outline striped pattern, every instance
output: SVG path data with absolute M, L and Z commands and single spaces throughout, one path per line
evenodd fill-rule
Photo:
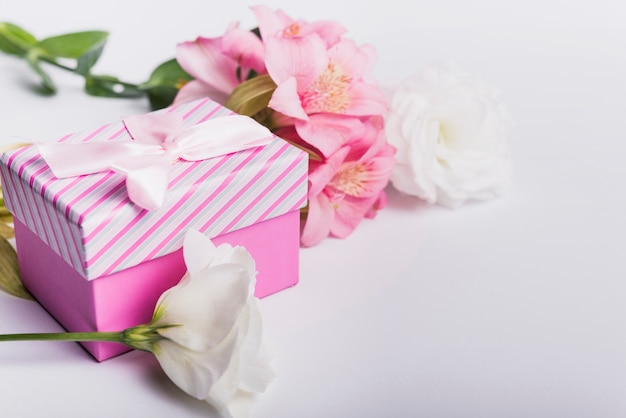
M 306 203 L 308 164 L 306 154 L 276 137 L 269 145 L 199 162 L 180 161 L 174 165 L 165 204 L 156 211 L 142 210 L 129 201 L 122 176 L 112 172 L 99 173 L 67 179 L 57 179 L 32 145 L 0 155 L 0 165 L 6 204 L 11 212 L 89 280 L 128 268 L 179 249 L 186 229 L 193 228 L 213 237 L 269 219 L 303 207 Z M 181 112 L 187 126 L 232 112 L 207 99 L 161 111 Z M 57 140 L 63 142 L 132 140 L 121 121 L 90 131 L 67 135 Z

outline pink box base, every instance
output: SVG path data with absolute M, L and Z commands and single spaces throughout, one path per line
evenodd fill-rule
M 150 321 L 158 297 L 167 289 L 178 283 L 186 271 L 181 249 L 175 252 L 128 269 L 89 281 L 84 278 L 20 221 L 15 219 L 16 244 L 20 269 L 24 284 L 46 310 L 67 330 L 73 332 L 98 331 L 118 331 Z M 245 247 L 255 259 L 257 270 L 257 283 L 255 293 L 256 297 L 264 297 L 294 285 L 298 282 L 299 264 L 299 210 L 288 213 L 211 239 L 216 245 L 226 243 Z M 81 344 L 99 362 L 131 350 L 123 344 L 113 343 L 86 342 Z

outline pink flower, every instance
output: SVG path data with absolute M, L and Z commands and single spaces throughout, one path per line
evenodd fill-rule
M 263 61 L 264 47 L 260 39 L 250 31 L 241 29 L 236 25 L 232 25 L 222 37 L 212 38 L 199 37 L 194 41 L 180 43 L 177 47 L 176 58 L 181 67 L 194 78 L 180 89 L 175 99 L 175 103 L 185 102 L 207 97 L 224 104 L 231 93 L 241 82 L 245 81 L 252 70 L 260 74 L 266 73 L 265 66 Z
M 344 145 L 323 162 L 311 161 L 309 177 L 309 210 L 307 220 L 302 232 L 301 240 L 302 246 L 313 246 L 329 235 L 344 238 L 353 231 L 364 217 L 373 217 L 376 210 L 385 206 L 386 198 L 383 190 L 387 184 L 395 161 L 395 149 L 386 142 L 383 131 L 375 122 L 367 121 L 367 134 L 363 139 Z
M 366 82 L 375 56 L 369 47 L 358 47 L 353 41 L 343 40 L 327 49 L 325 44 L 318 35 L 312 34 L 304 37 L 294 38 L 272 38 L 265 40 L 266 50 L 265 60 L 268 73 L 277 85 L 269 105 L 273 109 L 295 119 L 295 127 L 302 138 L 317 148 L 326 156 L 336 151 L 351 138 L 357 136 L 363 129 L 360 117 L 385 114 L 387 110 L 387 103 L 385 94 L 377 85 Z
M 347 31 L 342 25 L 333 21 L 318 21 L 310 23 L 300 20 L 295 20 L 290 17 L 281 10 L 273 10 L 267 6 L 259 5 L 251 8 L 257 19 L 262 39 L 266 40 L 271 37 L 279 37 L 288 38 L 304 36 L 315 33 L 325 42 L 327 46 L 331 46 L 339 42 L 340 38 Z
M 372 54 L 366 49 L 360 49 L 353 41 L 345 40 L 328 49 L 318 35 L 310 35 L 305 37 L 295 38 L 272 38 L 265 40 L 266 50 L 265 60 L 269 74 L 276 84 L 277 88 L 270 103 L 270 107 L 287 115 L 302 120 L 308 120 L 310 114 L 323 113 L 333 113 L 360 116 L 383 114 L 387 111 L 386 98 L 383 91 L 377 86 L 363 81 L 363 77 L 368 75 Z

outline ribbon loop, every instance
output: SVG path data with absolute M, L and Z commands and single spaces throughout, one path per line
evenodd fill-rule
M 164 202 L 172 166 L 179 158 L 188 161 L 200 161 L 268 144 L 273 137 L 270 131 L 249 117 L 241 115 L 233 115 L 220 117 L 189 127 L 183 127 L 183 119 L 179 114 L 168 112 L 157 112 L 144 115 L 127 117 L 122 119 L 133 141 L 105 141 L 70 143 L 37 143 L 38 150 L 57 178 L 64 178 L 106 171 L 115 171 L 124 176 L 130 200 L 142 208 L 150 210 L 158 209 Z

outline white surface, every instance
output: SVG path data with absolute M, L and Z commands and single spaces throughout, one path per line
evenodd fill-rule
M 515 182 L 509 195 L 491 202 L 463 206 L 455 211 L 429 206 L 391 191 L 389 206 L 374 220 L 365 220 L 348 240 L 327 239 L 317 247 L 301 250 L 301 284 L 262 301 L 265 322 L 275 348 L 277 379 L 256 404 L 254 417 L 626 417 L 626 269 L 624 265 L 626 150 L 625 120 L 626 74 L 626 5 L 622 0 L 501 2 L 494 0 L 342 2 L 318 0 L 309 2 L 267 1 L 270 6 L 282 8 L 292 16 L 313 20 L 327 18 L 342 22 L 356 42 L 373 44 L 380 54 L 376 74 L 382 83 L 392 84 L 436 59 L 452 58 L 464 69 L 499 86 L 518 126 L 514 139 Z M 213 417 L 205 403 L 194 401 L 172 386 L 149 354 L 134 352 L 98 365 L 75 343 L 1 343 L 0 348 L 0 409 L 2 417 Z M 179 1 L 37 2 L 0 0 L 0 19 L 22 24 L 40 37 L 91 28 L 111 31 L 110 41 L 95 72 L 112 74 L 131 81 L 143 81 L 157 64 L 173 56 L 175 43 L 201 36 L 220 36 L 229 21 L 240 20 L 244 28 L 255 24 L 246 2 Z M 148 110 L 144 100 L 95 99 L 82 93 L 80 79 L 53 71 L 60 93 L 45 99 L 28 91 L 35 79 L 23 62 L 0 55 L 0 137 L 19 136 L 29 139 L 56 136 Z M 0 294 L 0 332 L 57 332 L 61 329 L 39 305 Z

